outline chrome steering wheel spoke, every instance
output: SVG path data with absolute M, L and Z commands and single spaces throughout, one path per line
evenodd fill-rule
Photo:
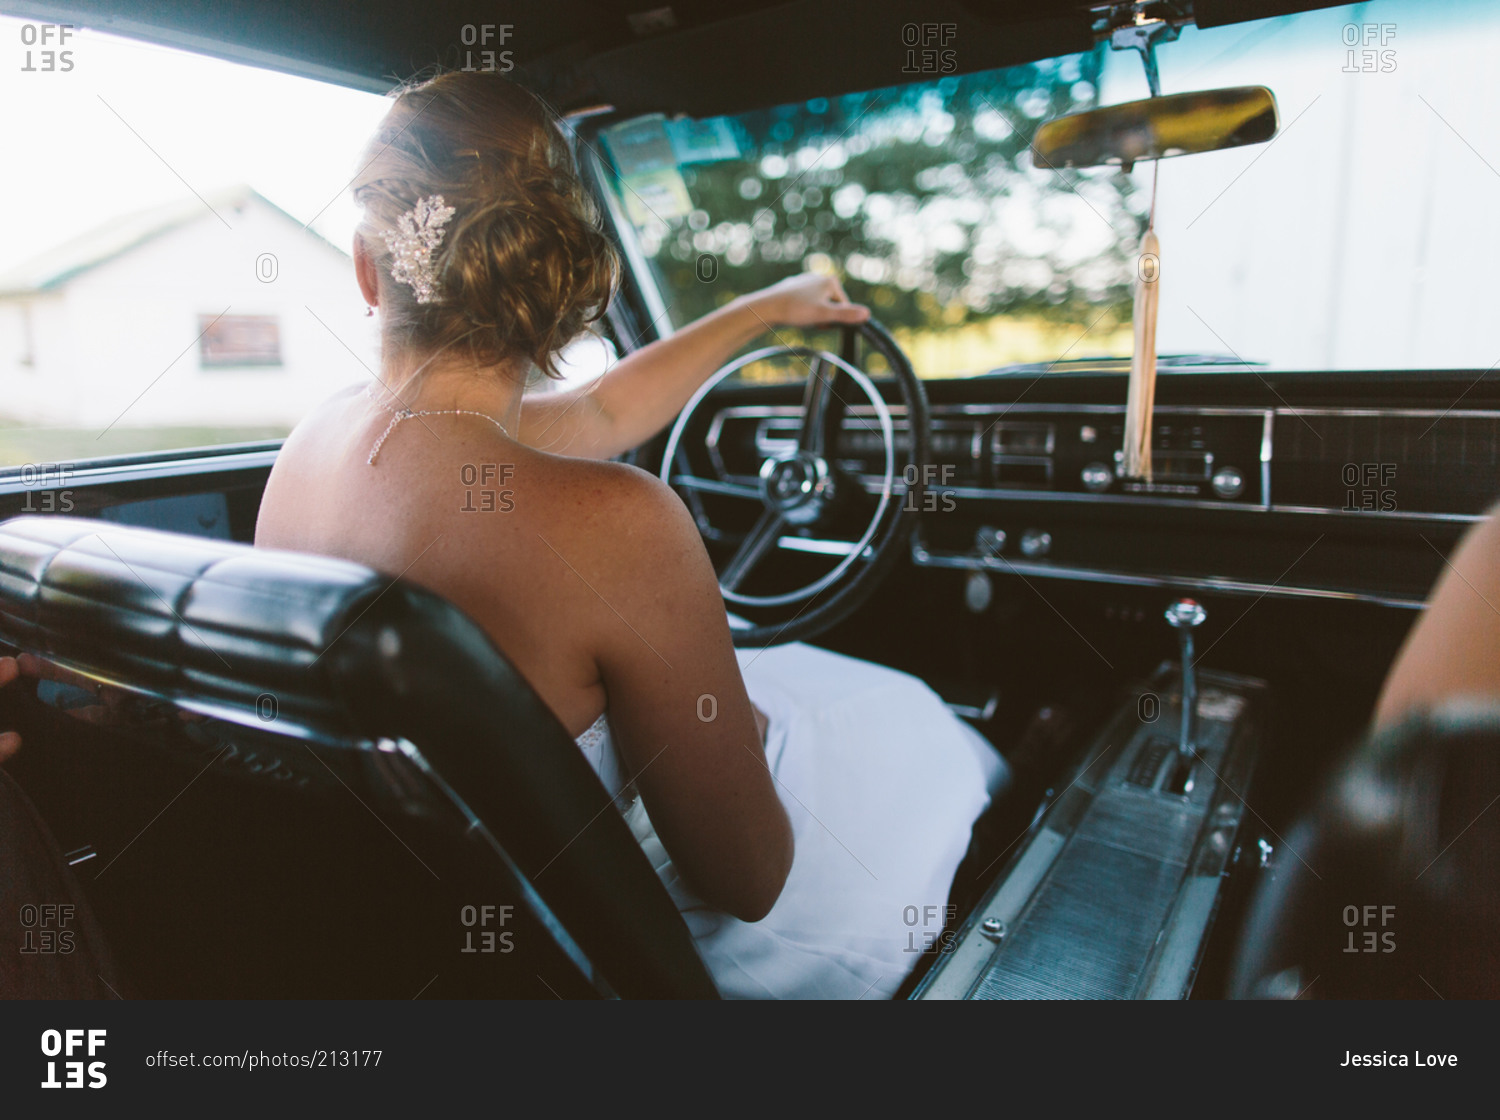
M 814 356 L 809 363 L 809 374 L 802 401 L 803 415 L 796 443 L 797 449 L 809 455 L 823 457 L 826 453 L 826 421 L 830 402 L 834 394 L 833 385 L 838 369 L 830 370 L 820 354 Z
M 787 521 L 777 509 L 765 509 L 719 577 L 721 589 L 735 591 L 744 579 L 766 554 L 778 544 Z
M 709 493 L 758 501 L 762 499 L 762 491 L 755 485 L 699 477 L 687 474 L 674 474 L 668 479 L 671 485 L 703 493 Z

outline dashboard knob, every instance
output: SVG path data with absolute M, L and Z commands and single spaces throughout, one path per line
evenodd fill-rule
M 1023 555 L 1030 559 L 1041 559 L 1049 554 L 1052 543 L 1052 539 L 1049 532 L 1033 529 L 1028 529 L 1023 533 L 1020 543 L 1020 549 Z
M 975 546 L 981 559 L 997 556 L 1003 551 L 1007 541 L 1007 535 L 1003 530 L 986 525 L 981 527 L 976 531 L 975 540 Z
M 1100 493 L 1109 489 L 1114 480 L 1114 472 L 1105 463 L 1095 461 L 1084 467 L 1081 473 L 1081 480 L 1085 488 L 1091 492 Z
M 1225 466 L 1216 471 L 1212 477 L 1211 484 L 1214 491 L 1220 498 L 1231 499 L 1239 496 L 1244 490 L 1244 479 L 1242 474 L 1237 468 L 1230 466 Z
M 1168 607 L 1165 613 L 1166 621 L 1175 629 L 1193 631 L 1206 620 L 1206 611 L 1196 600 L 1184 598 L 1176 601 Z

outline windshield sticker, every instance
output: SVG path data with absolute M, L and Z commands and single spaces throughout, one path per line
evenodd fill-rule
M 627 181 L 633 177 L 663 170 L 674 169 L 677 165 L 677 156 L 667 129 L 666 119 L 660 114 L 654 114 L 605 130 L 603 135 L 620 176 Z
M 742 153 L 731 124 L 727 119 L 721 117 L 702 120 L 685 119 L 667 122 L 667 130 L 679 165 L 716 162 L 740 158 Z
M 653 219 L 666 223 L 688 215 L 693 209 L 693 203 L 681 174 L 674 168 L 629 177 L 622 181 L 625 206 L 630 220 L 638 227 L 643 227 Z

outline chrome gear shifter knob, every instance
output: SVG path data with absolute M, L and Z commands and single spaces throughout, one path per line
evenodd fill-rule
M 1180 722 L 1179 755 L 1186 762 L 1196 752 L 1198 715 L 1196 674 L 1194 662 L 1194 631 L 1206 620 L 1206 610 L 1193 599 L 1184 598 L 1172 603 L 1165 612 L 1166 621 L 1178 632 L 1181 656 L 1181 678 L 1182 714 Z

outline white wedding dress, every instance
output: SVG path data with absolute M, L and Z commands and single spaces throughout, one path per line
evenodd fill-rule
M 928 686 L 907 674 L 802 644 L 737 651 L 750 699 L 769 717 L 765 757 L 794 830 L 796 858 L 774 909 L 760 922 L 746 923 L 702 903 L 679 877 L 615 751 L 606 713 L 578 738 L 578 745 L 607 787 L 686 922 L 720 991 L 726 998 L 889 998 L 943 928 L 943 912 L 955 872 L 967 849 L 972 824 L 1009 779 L 1005 761 L 983 737 L 954 716 Z

